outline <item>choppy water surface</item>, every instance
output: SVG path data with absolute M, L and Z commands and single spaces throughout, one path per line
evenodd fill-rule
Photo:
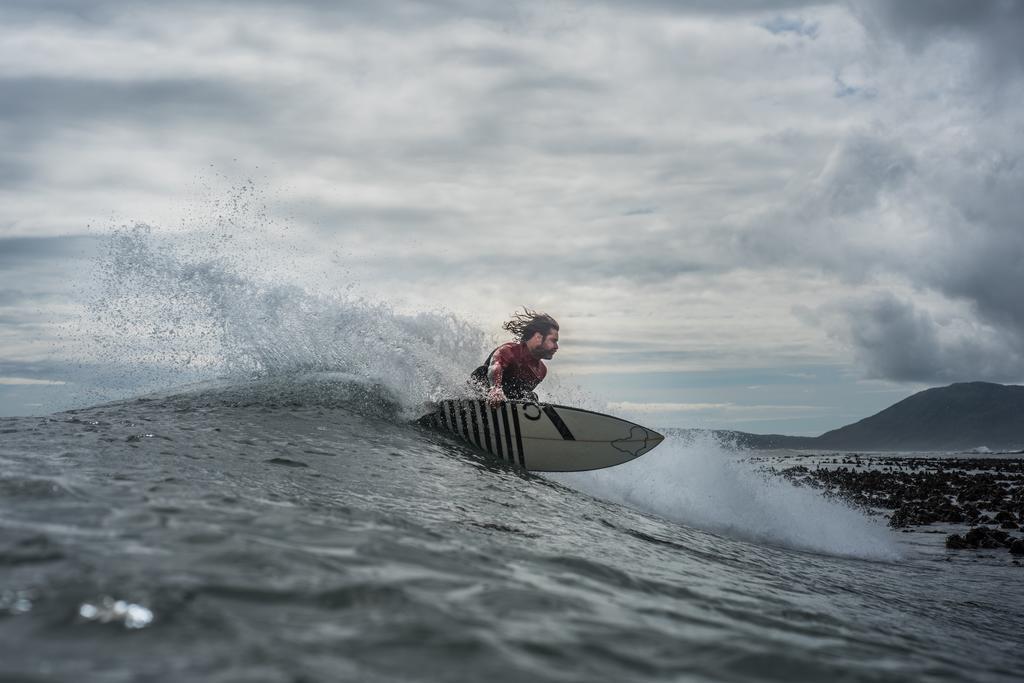
M 672 439 L 632 464 L 594 473 L 543 478 L 502 469 L 438 435 L 411 426 L 384 402 L 353 394 L 351 384 L 337 383 L 339 401 L 245 399 L 217 390 L 115 404 L 51 416 L 0 420 L 0 677 L 5 680 L 444 681 L 869 680 L 1013 680 L 1024 662 L 1018 623 L 1024 602 L 1024 569 L 945 551 L 935 536 L 897 534 L 873 519 L 778 480 L 765 480 L 738 455 L 715 444 Z

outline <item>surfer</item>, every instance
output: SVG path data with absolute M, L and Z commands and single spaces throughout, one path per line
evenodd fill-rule
M 518 341 L 508 342 L 494 349 L 483 364 L 471 373 L 472 381 L 484 392 L 489 403 L 495 405 L 507 400 L 537 400 L 534 390 L 545 377 L 548 370 L 542 360 L 550 360 L 558 350 L 559 324 L 549 315 L 524 308 L 522 313 L 516 313 L 512 319 L 503 324 L 503 328 L 517 337 Z

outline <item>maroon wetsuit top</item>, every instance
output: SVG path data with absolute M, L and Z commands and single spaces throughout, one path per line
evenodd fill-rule
M 497 348 L 492 355 L 490 362 L 491 366 L 496 366 L 492 380 L 492 385 L 501 387 L 507 398 L 514 399 L 523 398 L 525 394 L 532 392 L 539 383 L 545 378 L 547 370 L 545 364 L 539 359 L 534 358 L 524 343 L 510 342 Z

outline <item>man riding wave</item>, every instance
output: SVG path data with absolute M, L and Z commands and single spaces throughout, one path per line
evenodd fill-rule
M 551 316 L 524 308 L 522 313 L 516 313 L 512 319 L 503 324 L 503 328 L 517 337 L 518 341 L 508 342 L 493 350 L 483 365 L 473 371 L 471 378 L 485 393 L 488 401 L 492 406 L 508 400 L 537 400 L 534 390 L 545 377 L 547 373 L 546 365 L 541 361 L 552 359 L 558 349 L 559 325 Z

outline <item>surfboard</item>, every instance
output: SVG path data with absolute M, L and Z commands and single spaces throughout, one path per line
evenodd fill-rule
M 453 435 L 472 446 L 515 466 L 531 471 L 546 472 L 584 471 L 609 467 L 631 461 L 650 451 L 664 439 L 662 435 L 646 427 L 609 415 L 561 405 L 513 401 L 505 402 L 495 407 L 477 399 L 458 399 L 439 402 L 435 411 L 420 418 L 418 424 Z

